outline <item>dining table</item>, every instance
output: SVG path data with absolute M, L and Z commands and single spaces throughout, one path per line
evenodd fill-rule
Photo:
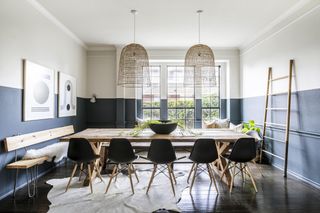
M 231 149 L 233 143 L 237 141 L 240 138 L 250 138 L 251 136 L 229 129 L 216 128 L 206 129 L 184 129 L 178 128 L 170 134 L 157 134 L 148 128 L 143 130 L 137 134 L 133 130 L 132 128 L 89 128 L 77 133 L 64 137 L 59 140 L 62 142 L 67 142 L 72 138 L 86 138 L 90 143 L 92 148 L 96 154 L 101 156 L 101 158 L 95 161 L 96 166 L 101 170 L 103 166 L 104 159 L 111 139 L 114 138 L 125 138 L 129 140 L 133 148 L 148 148 L 152 139 L 170 139 L 174 148 L 192 149 L 195 141 L 201 138 L 207 138 L 214 139 L 217 148 L 218 158 L 213 164 L 216 172 L 220 175 L 227 165 L 227 160 L 222 156 Z M 224 178 L 221 180 L 229 186 L 231 183 L 231 174 L 227 167 Z M 95 178 L 97 174 L 95 170 L 90 178 Z M 84 185 L 88 185 L 88 181 L 84 181 Z

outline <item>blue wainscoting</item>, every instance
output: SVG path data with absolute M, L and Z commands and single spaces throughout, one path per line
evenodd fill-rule
M 44 130 L 73 124 L 77 132 L 86 128 L 86 104 L 87 100 L 82 98 L 77 98 L 77 116 L 73 117 L 57 118 L 57 106 L 55 110 L 55 119 L 50 119 L 22 122 L 23 102 L 23 90 L 19 89 L 4 87 L 0 86 L 0 144 L 1 142 L 0 151 L 0 199 L 9 193 L 13 188 L 15 174 L 12 170 L 8 170 L 5 168 L 7 164 L 13 162 L 15 157 L 15 152 L 4 152 L 4 146 L 3 139 L 10 136 Z M 46 163 L 40 166 L 39 170 L 39 174 L 44 173 L 55 165 L 52 163 Z M 29 147 L 30 148 L 39 148 L 57 142 L 57 140 L 53 140 Z M 26 183 L 25 174 L 21 172 L 18 179 L 18 187 Z M 19 149 L 17 153 L 19 157 L 23 156 L 25 152 L 24 149 Z M 55 97 L 55 103 L 57 103 L 57 94 Z
M 313 90 L 299 91 L 292 94 L 291 124 L 289 152 L 288 170 L 293 174 L 318 187 L 320 187 L 320 176 L 319 172 L 320 158 L 320 115 L 320 89 L 315 89 Z M 244 98 L 241 105 L 242 119 L 245 121 L 252 119 L 261 124 L 263 123 L 265 97 L 259 96 L 261 97 Z M 277 155 L 284 156 L 284 143 L 268 140 L 266 143 L 266 148 Z M 286 111 L 273 111 L 268 115 L 270 123 L 285 123 L 286 115 Z M 287 94 L 279 94 L 272 97 L 270 101 L 272 107 L 286 107 L 287 101 Z M 284 140 L 284 136 L 285 132 L 283 128 L 268 128 L 268 135 L 274 138 L 278 138 Z M 273 157 L 267 156 L 271 163 L 277 167 L 283 169 L 283 161 Z

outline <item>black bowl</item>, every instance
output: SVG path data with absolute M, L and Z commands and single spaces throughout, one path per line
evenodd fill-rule
M 177 123 L 160 123 L 158 124 L 150 124 L 149 126 L 151 130 L 157 134 L 169 134 L 174 131 L 177 127 Z

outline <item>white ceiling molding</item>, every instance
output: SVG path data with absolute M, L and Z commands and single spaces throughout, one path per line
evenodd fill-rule
M 116 46 L 112 45 L 108 45 L 102 44 L 101 45 L 97 44 L 98 45 L 88 45 L 88 46 L 87 50 L 90 51 L 114 51 L 116 50 Z
M 27 0 L 28 3 L 39 12 L 55 25 L 59 28 L 71 38 L 79 44 L 86 49 L 88 49 L 88 48 L 84 42 L 80 39 L 71 31 L 54 16 L 36 0 Z
M 239 49 L 240 49 L 240 55 L 244 55 L 245 54 L 260 44 L 267 40 L 271 38 L 289 26 L 315 10 L 320 7 L 320 1 L 318 0 L 301 0 L 287 11 L 269 24 L 262 30 L 259 32 L 249 40 L 245 42 L 244 43 Z

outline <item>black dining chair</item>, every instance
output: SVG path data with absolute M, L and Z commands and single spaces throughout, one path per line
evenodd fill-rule
M 111 139 L 108 151 L 108 158 L 110 162 L 111 163 L 115 164 L 108 184 L 105 193 L 107 193 L 110 186 L 113 178 L 117 179 L 118 174 L 122 172 L 123 171 L 128 171 L 128 176 L 129 176 L 132 193 L 134 194 L 134 189 L 132 179 L 132 174 L 133 172 L 137 180 L 138 183 L 140 181 L 139 180 L 132 162 L 138 158 L 139 157 L 135 154 L 133 149 L 129 140 L 124 138 L 119 138 L 115 139 Z
M 235 143 L 230 154 L 226 155 L 222 156 L 225 157 L 228 161 L 228 162 L 221 176 L 221 180 L 222 179 L 228 169 L 232 173 L 231 176 L 230 192 L 232 192 L 232 190 L 234 183 L 234 178 L 235 178 L 237 174 L 241 173 L 242 174 L 242 178 L 244 179 L 243 174 L 244 173 L 249 176 L 256 192 L 258 192 L 255 182 L 250 169 L 247 163 L 253 160 L 256 156 L 256 143 L 254 138 L 239 138 Z M 236 173 L 236 169 L 237 167 L 240 171 Z
M 260 174 L 263 178 L 263 174 L 261 168 L 256 163 L 257 160 L 258 162 L 259 153 L 259 149 L 262 149 L 261 144 L 262 144 L 262 140 L 263 140 L 258 132 L 253 130 L 251 130 L 246 133 L 246 134 L 254 138 L 256 142 L 256 157 L 251 161 L 256 167 L 257 168 L 258 168 Z
M 68 183 L 66 189 L 66 193 L 69 188 L 72 179 L 78 167 L 79 164 L 80 166 L 80 176 L 83 171 L 85 170 L 83 169 L 87 167 L 87 174 L 88 176 L 91 193 L 93 192 L 92 185 L 92 177 L 91 164 L 93 164 L 93 169 L 96 170 L 97 174 L 102 181 L 103 181 L 99 168 L 95 165 L 94 161 L 100 158 L 100 156 L 95 154 L 88 140 L 84 138 L 71 138 L 69 142 L 67 157 L 71 160 L 75 162 L 75 164 Z
M 215 179 L 213 170 L 211 164 L 212 163 L 218 159 L 218 154 L 215 142 L 215 140 L 211 139 L 197 139 L 195 142 L 190 155 L 189 158 L 193 162 L 192 167 L 188 176 L 187 182 L 188 182 L 193 172 L 193 176 L 190 188 L 190 193 L 191 193 L 194 182 L 197 175 L 197 172 L 199 168 L 200 167 L 201 171 L 202 172 L 206 170 L 201 167 L 198 165 L 201 164 L 206 164 L 207 171 L 209 175 L 211 183 L 213 180 L 216 191 L 218 192 L 218 190 Z
M 176 179 L 173 170 L 173 162 L 177 159 L 176 156 L 174 149 L 170 140 L 166 139 L 153 139 L 149 148 L 147 158 L 148 159 L 154 164 L 154 166 L 150 180 L 148 186 L 146 193 L 148 193 L 154 178 L 157 171 L 158 165 L 160 165 L 163 167 L 159 168 L 159 174 L 161 173 L 165 174 L 164 171 L 166 168 L 168 171 L 169 177 L 167 176 L 170 180 L 171 185 L 172 187 L 173 193 L 175 196 L 175 191 L 173 181 L 174 181 L 176 185 Z

